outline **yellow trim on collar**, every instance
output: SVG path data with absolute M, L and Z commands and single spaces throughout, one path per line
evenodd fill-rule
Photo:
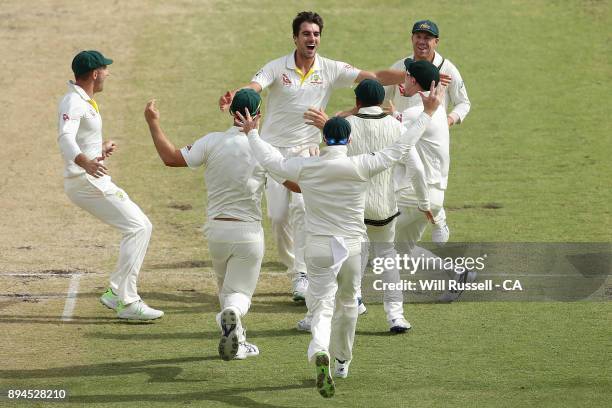
M 92 105 L 95 110 L 99 113 L 99 109 L 97 104 L 93 99 L 89 99 L 87 102 L 91 105 Z
M 314 71 L 314 69 L 312 68 L 304 75 L 302 71 L 298 68 L 297 67 L 293 70 L 300 76 L 301 82 L 300 80 L 300 85 L 302 85 L 305 80 L 309 77 L 311 76 Z

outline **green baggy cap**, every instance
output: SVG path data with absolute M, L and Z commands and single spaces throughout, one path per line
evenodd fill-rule
M 261 97 L 257 92 L 250 88 L 246 88 L 240 90 L 235 94 L 230 107 L 230 113 L 235 114 L 235 112 L 239 112 L 243 115 L 246 115 L 246 110 L 247 108 L 251 116 L 254 116 L 259 113 L 261 102 Z
M 365 79 L 357 85 L 354 91 L 357 99 L 365 106 L 376 106 L 381 105 L 383 101 L 385 96 L 385 92 L 384 88 L 380 82 L 376 80 L 372 79 Z
M 79 76 L 100 67 L 112 64 L 114 60 L 104 57 L 100 52 L 93 50 L 79 52 L 74 58 L 72 62 L 72 71 L 74 72 L 75 76 Z
M 351 126 L 349 122 L 345 119 L 341 117 L 337 116 L 328 120 L 325 124 L 323 128 L 323 133 L 327 146 L 338 145 L 346 145 L 349 141 L 351 130 Z
M 441 79 L 440 78 L 439 69 L 433 64 L 427 61 L 422 60 L 418 61 L 415 61 L 410 58 L 406 58 L 404 61 L 404 65 L 411 76 L 415 78 L 424 91 L 429 91 L 432 81 L 435 81 L 436 87 Z

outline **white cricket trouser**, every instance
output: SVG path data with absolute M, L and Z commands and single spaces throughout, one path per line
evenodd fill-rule
M 416 204 L 416 196 L 413 203 L 405 194 L 398 201 L 399 209 L 401 213 L 397 219 L 395 237 L 395 247 L 400 254 L 412 254 L 415 249 L 417 242 L 421 240 L 423 234 L 429 222 L 423 212 L 419 210 Z M 429 190 L 431 211 L 436 221 L 445 218 L 443 206 L 444 200 L 444 191 L 432 185 L 428 185 Z
M 293 193 L 269 176 L 266 185 L 266 196 L 268 212 L 268 216 L 271 220 L 272 228 L 281 262 L 288 268 L 288 272 L 293 279 L 307 272 L 304 256 L 305 238 L 305 208 L 302 195 L 298 193 Z M 309 157 L 309 148 L 314 144 L 308 144 L 289 148 L 283 147 L 276 147 L 284 157 Z
M 214 271 L 216 275 L 219 292 L 219 299 L 221 310 L 231 307 L 238 313 L 241 318 L 247 314 L 251 304 L 251 300 L 257 284 L 264 252 L 264 235 L 260 222 L 225 221 L 211 219 L 206 223 L 205 232 Z M 239 327 L 238 333 L 240 342 L 245 341 L 243 330 Z M 220 313 L 217 317 L 217 324 L 220 320 Z
M 104 222 L 118 229 L 123 235 L 120 245 L 120 252 L 115 272 L 110 275 L 110 287 L 124 304 L 129 304 L 140 299 L 137 290 L 137 278 L 146 253 L 152 230 L 152 224 L 142 211 L 128 196 L 125 191 L 117 186 L 109 179 L 90 181 L 86 175 L 64 179 L 65 191 L 70 200 L 78 206 Z
M 360 286 L 361 268 L 361 256 L 362 238 L 348 239 L 344 240 L 329 236 L 308 236 L 305 257 L 308 270 L 309 284 L 306 296 L 306 302 L 309 310 L 312 314 L 311 329 L 312 339 L 308 348 L 308 359 L 312 362 L 316 353 L 321 351 L 329 352 L 332 357 L 341 360 L 351 360 L 357 319 L 357 292 Z
M 396 258 L 395 241 L 396 218 L 389 223 L 383 226 L 375 226 L 366 224 L 368 237 L 367 250 L 362 253 L 362 262 L 361 277 L 363 278 L 367 264 L 368 259 L 379 258 Z M 386 289 L 383 294 L 383 299 L 384 309 L 387 315 L 387 319 L 390 321 L 397 318 L 403 317 L 403 294 L 402 290 L 390 290 Z M 390 268 L 385 268 L 381 276 L 383 283 L 400 283 L 401 279 L 399 271 L 394 261 L 394 266 Z

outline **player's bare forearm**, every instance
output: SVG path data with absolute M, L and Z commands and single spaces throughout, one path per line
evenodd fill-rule
M 151 100 L 147 105 L 145 109 L 145 118 L 149 126 L 150 133 L 159 156 L 167 167 L 186 167 L 187 165 L 181 153 L 167 137 L 160 125 L 160 115 L 155 105 L 155 100 Z
M 385 86 L 390 85 L 395 85 L 403 83 L 405 79 L 406 72 L 402 70 L 387 69 L 373 72 L 367 71 L 360 71 L 360 72 L 355 82 L 359 83 L 360 82 L 365 79 L 373 79 L 378 80 L 381 84 Z

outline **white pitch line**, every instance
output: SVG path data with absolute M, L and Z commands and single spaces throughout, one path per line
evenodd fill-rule
M 73 312 L 75 308 L 81 274 L 74 274 L 71 279 L 66 297 L 65 305 L 61 319 L 63 321 L 71 321 Z

